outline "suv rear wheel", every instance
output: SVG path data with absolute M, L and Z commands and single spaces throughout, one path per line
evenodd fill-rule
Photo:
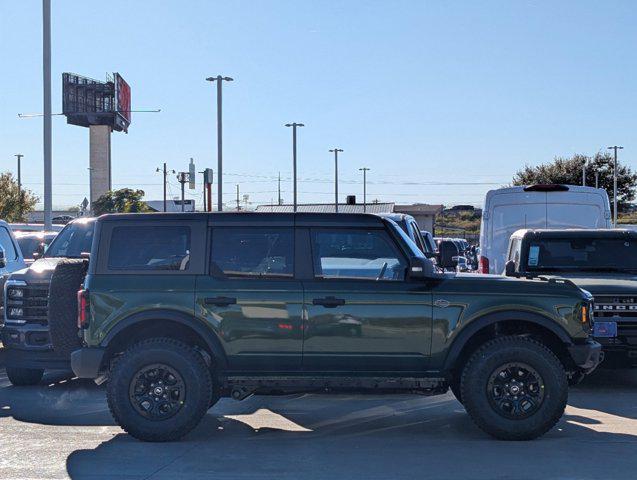
M 461 394 L 465 408 L 477 426 L 494 437 L 505 440 L 529 440 L 541 436 L 553 427 L 563 415 L 568 395 L 568 383 L 566 373 L 561 363 L 551 350 L 541 343 L 528 337 L 506 336 L 489 341 L 476 350 L 464 367 L 461 380 Z
M 111 370 L 107 391 L 108 405 L 115 420 L 123 429 L 136 438 L 146 441 L 169 441 L 181 438 L 196 426 L 209 408 L 213 391 L 211 374 L 202 356 L 197 352 L 183 343 L 169 338 L 154 338 L 139 342 L 128 349 L 115 363 Z
M 6 370 L 7 376 L 10 382 L 15 386 L 26 386 L 35 385 L 39 383 L 43 377 L 44 371 L 43 369 L 33 369 L 13 367 L 7 367 Z

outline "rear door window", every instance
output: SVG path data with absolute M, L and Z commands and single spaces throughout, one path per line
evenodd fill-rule
M 108 266 L 109 270 L 154 271 L 187 271 L 190 265 L 191 233 L 190 227 L 184 226 L 118 226 L 113 228 L 108 255 Z
M 311 234 L 314 269 L 315 278 L 330 279 L 354 279 L 399 281 L 404 280 L 407 266 L 407 262 L 385 230 L 328 229 L 314 229 Z
M 294 276 L 294 240 L 293 229 L 282 227 L 213 227 L 212 235 L 211 272 L 215 274 L 229 276 L 261 278 L 290 278 Z

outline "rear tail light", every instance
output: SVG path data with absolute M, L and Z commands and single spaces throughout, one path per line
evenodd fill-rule
M 480 256 L 479 261 L 479 265 L 478 272 L 484 274 L 488 274 L 489 272 L 489 261 L 488 257 Z
M 87 329 L 89 322 L 89 294 L 88 290 L 81 289 L 77 292 L 78 314 L 77 323 L 79 329 Z

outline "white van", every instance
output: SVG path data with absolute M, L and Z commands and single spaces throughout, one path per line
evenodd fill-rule
M 519 229 L 528 228 L 610 228 L 610 205 L 608 196 L 605 190 L 591 187 L 552 184 L 548 185 L 516 186 L 487 191 L 482 217 L 480 235 L 480 244 L 481 252 L 478 270 L 482 273 L 501 274 L 504 270 L 509 239 L 512 233 Z

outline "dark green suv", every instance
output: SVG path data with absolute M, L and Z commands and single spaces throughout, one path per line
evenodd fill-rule
M 97 221 L 88 274 L 79 295 L 78 323 L 86 346 L 72 353 L 72 367 L 78 376 L 107 382 L 108 403 L 115 420 L 132 435 L 142 440 L 161 441 L 177 439 L 191 430 L 222 395 L 240 400 L 252 394 L 332 391 L 445 393 L 450 387 L 479 427 L 499 439 L 531 439 L 548 431 L 560 418 L 566 405 L 569 381 L 595 369 L 600 360 L 600 345 L 591 340 L 591 296 L 568 281 L 515 279 L 499 276 L 441 273 L 393 221 L 370 214 L 338 214 L 213 213 L 209 214 L 135 214 L 102 216 Z

